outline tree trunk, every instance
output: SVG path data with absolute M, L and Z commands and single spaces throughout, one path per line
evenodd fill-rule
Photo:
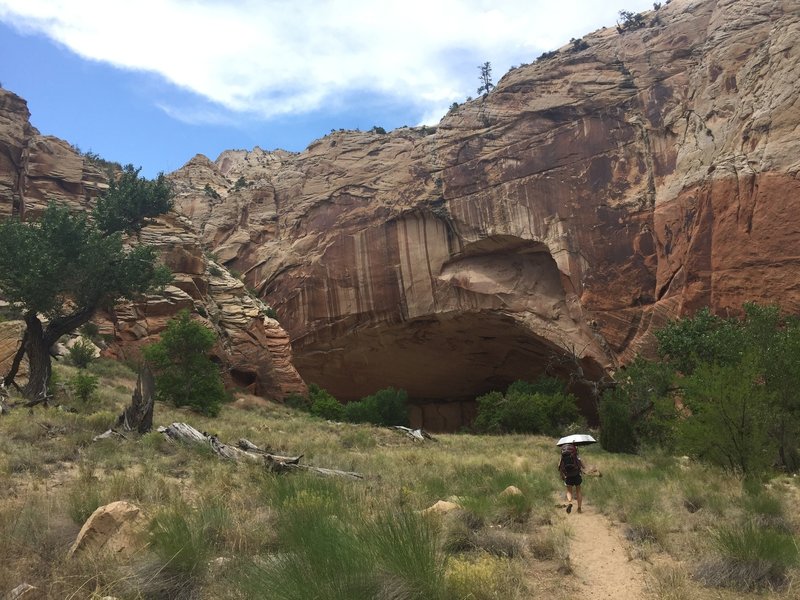
M 8 387 L 12 385 L 16 385 L 14 381 L 22 360 L 25 354 L 28 335 L 27 328 L 26 329 L 22 339 L 9 371 L 3 381 L 3 386 Z
M 29 364 L 28 382 L 22 390 L 23 395 L 29 400 L 29 404 L 47 403 L 48 397 L 48 386 L 51 375 L 51 359 L 49 351 L 50 344 L 47 344 L 42 325 L 35 313 L 28 312 L 25 316 L 26 326 L 25 341 L 25 352 L 28 356 Z
M 136 388 L 133 393 L 131 403 L 118 418 L 117 425 L 128 431 L 136 430 L 140 434 L 148 433 L 152 428 L 154 404 L 155 386 L 153 375 L 149 368 L 143 364 L 139 370 Z
M 29 377 L 28 382 L 22 390 L 23 395 L 29 400 L 28 405 L 33 405 L 42 403 L 46 404 L 48 399 L 48 386 L 51 375 L 51 366 L 50 347 L 62 336 L 74 330 L 88 321 L 94 311 L 94 307 L 81 309 L 69 315 L 53 318 L 45 329 L 35 313 L 31 312 L 25 313 L 26 330 L 24 338 L 25 342 L 25 349 L 29 362 Z

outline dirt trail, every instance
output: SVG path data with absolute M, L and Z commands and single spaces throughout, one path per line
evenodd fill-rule
M 577 591 L 575 597 L 584 600 L 639 600 L 647 598 L 644 569 L 634 561 L 629 560 L 620 530 L 612 526 L 608 519 L 593 507 L 584 503 L 583 512 L 578 515 L 574 509 L 570 515 L 565 515 L 573 533 L 570 543 L 570 563 L 573 569 Z

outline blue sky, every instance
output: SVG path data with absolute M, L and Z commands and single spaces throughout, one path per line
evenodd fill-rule
M 173 171 L 199 152 L 214 159 L 226 148 L 301 150 L 334 128 L 363 129 L 436 123 L 451 103 L 477 93 L 479 63 L 491 60 L 496 81 L 510 66 L 533 61 L 538 55 L 602 26 L 614 26 L 618 11 L 651 9 L 652 1 L 626 0 L 620 7 L 596 0 L 402 0 L 226 0 L 139 0 L 136 4 L 119 0 L 0 0 L 0 83 L 28 101 L 32 123 L 44 134 L 54 135 L 110 160 L 142 166 L 144 175 Z

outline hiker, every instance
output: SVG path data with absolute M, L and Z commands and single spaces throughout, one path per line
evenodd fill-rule
M 566 511 L 569 514 L 572 510 L 573 492 L 577 505 L 577 512 L 582 513 L 582 498 L 581 489 L 583 465 L 578 455 L 577 446 L 568 443 L 561 446 L 561 457 L 558 465 L 558 469 L 565 484 L 567 504 Z

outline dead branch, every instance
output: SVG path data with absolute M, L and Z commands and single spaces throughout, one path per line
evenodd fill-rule
M 391 426 L 390 429 L 398 430 L 399 431 L 403 431 L 406 435 L 408 437 L 415 441 L 425 441 L 426 439 L 436 441 L 435 438 L 422 429 L 412 429 L 408 427 L 402 426 Z
M 265 465 L 267 469 L 276 472 L 284 472 L 294 470 L 302 470 L 309 471 L 322 476 L 335 476 L 356 479 L 363 479 L 363 475 L 353 472 L 330 469 L 298 464 L 303 455 L 295 456 L 284 456 L 272 454 L 262 449 L 245 439 L 239 440 L 238 446 L 229 445 L 221 442 L 216 436 L 201 432 L 185 423 L 173 423 L 167 427 L 159 427 L 157 431 L 163 434 L 169 439 L 186 443 L 209 446 L 219 457 L 227 460 L 252 462 Z
M 128 439 L 125 435 L 113 429 L 109 429 L 103 433 L 97 435 L 93 437 L 92 441 L 96 441 L 113 437 L 119 437 L 123 439 Z

